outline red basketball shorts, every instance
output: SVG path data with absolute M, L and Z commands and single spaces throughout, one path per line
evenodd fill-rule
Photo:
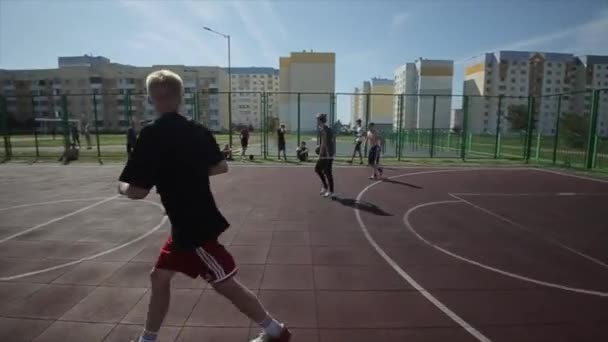
M 155 266 L 157 268 L 183 273 L 193 278 L 200 276 L 210 283 L 218 283 L 230 278 L 236 274 L 237 270 L 235 262 L 231 254 L 227 251 L 225 247 L 216 240 L 206 242 L 201 246 L 192 250 L 171 250 L 172 239 L 170 236 L 162 248 Z

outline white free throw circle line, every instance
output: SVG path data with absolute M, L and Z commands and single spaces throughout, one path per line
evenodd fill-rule
M 371 236 L 360 215 L 359 209 L 354 208 L 356 218 L 364 235 L 370 244 L 385 261 L 404 279 L 424 296 L 428 300 L 437 307 L 445 314 L 480 341 L 489 342 L 492 341 L 453 312 L 421 286 L 394 261 L 382 249 Z M 523 167 L 485 168 L 476 167 L 472 168 L 444 169 L 407 173 L 389 177 L 391 179 L 409 176 L 447 172 L 487 170 L 501 171 L 508 170 L 533 170 L 555 174 L 563 176 L 581 179 L 603 183 L 607 183 L 608 181 L 551 170 L 547 170 L 535 168 Z M 368 190 L 382 181 L 377 181 L 368 185 L 358 194 L 357 198 L 358 202 Z
M 147 232 L 140 236 L 124 243 L 120 245 L 93 255 L 69 262 L 63 264 L 57 265 L 43 269 L 1 278 L 0 277 L 0 281 L 9 281 L 22 278 L 47 272 L 77 264 L 82 262 L 87 261 L 109 254 L 117 250 L 131 245 L 147 237 L 162 227 L 167 221 L 168 217 L 163 215 L 160 222 L 157 225 Z M 165 210 L 160 204 L 153 201 L 147 200 L 140 200 L 138 201 L 158 206 L 161 210 Z
M 38 202 L 18 205 L 2 208 L 0 208 L 0 211 L 4 211 L 9 210 L 24 208 L 36 206 L 40 206 L 54 204 L 62 203 L 77 202 L 89 201 L 102 200 L 108 197 L 91 197 L 89 198 L 66 199 L 60 200 L 55 200 L 42 202 Z
M 491 340 L 455 313 L 423 287 L 397 264 L 377 243 L 370 234 L 360 215 L 359 209 L 354 208 L 356 218 L 365 237 L 370 244 L 383 259 L 405 280 L 424 297 L 451 319 L 479 341 L 482 342 L 491 342 Z M 399 176 L 425 174 L 443 172 L 450 172 L 456 170 L 435 170 L 431 171 L 416 172 L 401 175 Z M 356 200 L 360 201 L 364 194 L 372 187 L 381 182 L 382 181 L 377 181 L 365 187 L 357 196 Z M 398 176 L 388 177 L 391 178 L 395 178 Z
M 454 194 L 449 195 L 459 200 L 463 203 L 468 205 L 478 210 L 496 218 L 505 222 L 536 237 L 537 238 L 549 244 L 552 244 L 578 256 L 588 260 L 604 268 L 608 269 L 608 265 L 600 260 L 566 245 L 553 238 L 544 236 L 530 229 L 525 226 L 505 217 L 490 210 L 477 205 Z
M 85 211 L 110 201 L 114 199 L 119 197 L 121 195 L 115 195 L 103 199 L 103 200 L 94 203 L 69 213 L 52 219 L 40 224 L 36 225 L 32 227 L 0 239 L 0 244 L 30 232 L 44 227 L 51 224 Z
M 413 227 L 409 219 L 410 215 L 415 211 L 421 208 L 435 205 L 454 204 L 456 203 L 467 204 L 460 200 L 443 200 L 424 203 L 411 208 L 404 214 L 403 221 L 407 229 L 426 244 L 434 248 L 447 255 L 457 259 L 479 267 L 503 275 L 524 281 L 544 286 L 578 293 L 598 296 L 603 297 L 608 297 L 608 292 L 603 292 L 571 287 L 549 282 L 543 281 L 493 267 L 476 261 L 462 256 L 439 246 L 420 235 Z

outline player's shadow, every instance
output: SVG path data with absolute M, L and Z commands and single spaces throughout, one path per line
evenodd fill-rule
M 408 183 L 386 178 L 387 179 L 382 179 L 381 182 L 393 184 L 400 185 L 416 189 L 423 189 L 423 188 L 419 186 L 414 184 Z
M 363 211 L 376 215 L 381 216 L 393 216 L 392 214 L 385 211 L 376 205 L 365 201 L 357 201 L 356 199 L 336 197 L 334 200 L 342 205 L 357 209 Z

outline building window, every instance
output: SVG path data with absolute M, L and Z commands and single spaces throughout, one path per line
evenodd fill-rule
M 516 81 L 515 77 L 514 79 L 513 77 L 511 80 L 511 83 L 515 83 Z
M 558 79 L 554 82 L 557 84 L 560 84 L 561 82 L 562 81 Z
M 549 84 L 553 83 L 552 82 L 552 80 L 551 79 L 547 79 L 546 83 Z
M 511 88 L 511 91 L 515 91 L 516 89 L 513 85 Z
M 546 88 L 545 91 L 547 92 L 551 92 L 551 88 Z
M 488 125 L 488 120 L 486 120 L 488 119 L 484 120 L 484 125 Z
M 520 91 L 523 92 L 525 91 L 525 87 L 520 87 Z
M 551 61 L 550 63 L 549 61 L 547 64 L 548 67 L 551 67 L 552 65 Z
M 44 86 L 46 85 L 46 81 L 44 80 L 39 80 L 38 83 L 39 86 Z
M 558 93 L 560 92 L 560 88 L 555 88 L 555 92 L 559 92 Z
M 550 69 L 548 72 L 547 70 L 547 75 L 552 75 L 552 71 Z
M 499 88 L 499 90 L 506 90 L 506 86 L 502 85 L 500 85 Z
M 521 70 L 520 73 L 521 75 L 525 75 L 526 74 L 526 70 Z

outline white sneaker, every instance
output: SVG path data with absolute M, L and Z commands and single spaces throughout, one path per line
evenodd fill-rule
M 320 192 L 320 196 L 321 194 L 323 196 L 327 191 L 327 189 L 323 188 L 321 188 Z
M 333 193 L 329 191 L 327 191 L 323 194 L 323 198 L 324 197 L 326 198 L 331 196 L 332 197 L 333 197 Z

